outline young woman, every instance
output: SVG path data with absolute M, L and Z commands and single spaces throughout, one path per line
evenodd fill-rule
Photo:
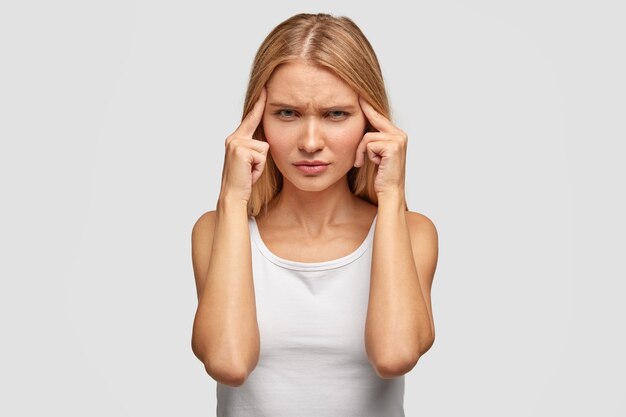
M 192 348 L 210 376 L 217 381 L 217 416 L 377 416 L 403 416 L 404 376 L 433 344 L 435 336 L 430 294 L 438 256 L 438 239 L 435 227 L 425 215 L 409 211 L 405 199 L 405 162 L 408 135 L 391 122 L 387 97 L 379 64 L 371 45 L 351 19 L 323 14 L 297 14 L 278 25 L 265 39 L 254 60 L 240 126 L 226 140 L 221 187 L 216 210 L 203 214 L 194 225 L 192 236 L 192 258 L 199 302 L 193 326 Z

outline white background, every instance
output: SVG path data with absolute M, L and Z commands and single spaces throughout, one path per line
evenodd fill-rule
M 5 1 L 0 7 L 0 179 L 1 183 L 0 414 L 8 416 L 215 416 L 215 385 L 191 351 L 191 329 L 197 303 L 190 253 L 191 227 L 203 212 L 214 209 L 220 185 L 224 140 L 239 124 L 250 65 L 261 40 L 280 22 L 298 12 L 327 12 L 351 17 L 368 37 L 379 56 L 392 104 L 394 122 L 409 134 L 407 196 L 410 209 L 427 215 L 439 229 L 440 257 L 432 292 L 437 341 L 406 378 L 406 416 L 626 416 L 624 268 L 624 152 L 626 103 L 625 8 L 620 1 L 478 1 L 396 2 L 318 1 L 313 8 L 308 2 L 110 1 Z

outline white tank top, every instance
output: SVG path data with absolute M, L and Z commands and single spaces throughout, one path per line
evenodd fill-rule
M 258 323 L 260 334 L 260 358 L 255 368 L 243 385 L 234 387 L 217 383 L 217 417 L 404 417 L 404 376 L 391 379 L 381 379 L 375 372 L 366 355 L 364 341 L 365 322 L 368 304 L 373 240 L 376 216 L 366 238 L 354 252 L 343 257 L 325 262 L 305 263 L 283 259 L 270 252 L 262 240 L 254 217 L 249 217 L 253 276 Z

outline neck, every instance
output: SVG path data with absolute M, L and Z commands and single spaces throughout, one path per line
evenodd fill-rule
M 281 192 L 277 195 L 272 208 L 273 216 L 289 223 L 308 229 L 318 229 L 333 223 L 344 223 L 354 218 L 354 213 L 358 208 L 361 200 L 350 191 L 347 179 L 345 176 L 344 179 L 321 191 L 306 191 L 299 189 L 285 179 Z

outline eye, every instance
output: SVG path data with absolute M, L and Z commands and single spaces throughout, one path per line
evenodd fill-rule
M 331 119 L 336 119 L 334 120 L 342 119 L 348 116 L 348 115 L 349 114 L 344 111 L 336 110 L 328 112 L 330 113 Z
M 276 114 L 283 118 L 287 118 L 288 119 L 295 115 L 295 111 L 290 109 L 282 109 L 277 111 L 273 114 Z

